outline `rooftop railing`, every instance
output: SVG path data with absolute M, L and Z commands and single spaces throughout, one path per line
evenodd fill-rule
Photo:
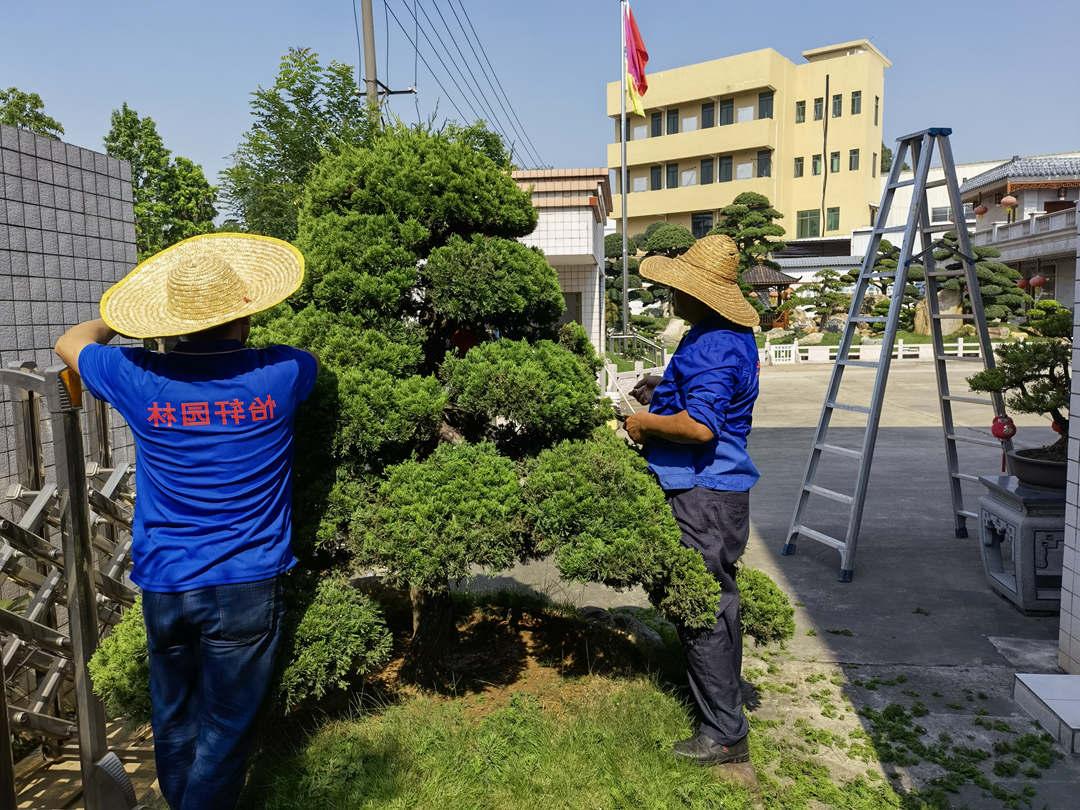
M 1076 208 L 1071 208 L 1055 212 L 1040 214 L 1014 223 L 995 223 L 991 228 L 975 232 L 974 241 L 976 246 L 982 246 L 1060 231 L 1077 231 Z

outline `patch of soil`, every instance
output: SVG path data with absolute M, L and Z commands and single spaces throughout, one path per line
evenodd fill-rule
M 1063 438 L 1053 444 L 1039 448 L 1026 449 L 1017 451 L 1017 455 L 1039 461 L 1064 462 L 1068 461 L 1067 448 L 1067 440 Z

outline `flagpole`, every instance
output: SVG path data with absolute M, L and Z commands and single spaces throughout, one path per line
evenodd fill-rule
M 628 303 L 628 236 L 627 229 L 628 217 L 627 212 L 628 190 L 627 149 L 627 120 L 626 107 L 627 89 L 626 14 L 627 0 L 620 0 L 621 63 L 620 68 L 622 91 L 620 95 L 621 103 L 620 139 L 621 145 L 621 220 L 622 242 L 622 324 L 624 334 L 630 334 L 630 325 Z

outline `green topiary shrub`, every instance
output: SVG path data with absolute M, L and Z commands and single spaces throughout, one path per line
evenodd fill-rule
M 109 716 L 126 718 L 136 723 L 147 722 L 150 718 L 149 669 L 146 634 L 140 597 L 124 614 L 121 620 L 102 641 L 89 662 L 89 670 L 94 691 L 102 701 Z
M 600 429 L 587 441 L 565 441 L 542 453 L 529 466 L 524 490 L 539 554 L 553 554 L 560 573 L 571 580 L 601 582 L 617 588 L 644 585 L 655 605 L 673 620 L 695 629 L 713 625 L 721 589 L 698 554 L 681 546 L 679 529 L 659 487 L 647 472 L 645 462 L 608 429 Z
M 741 621 L 743 633 L 755 640 L 756 644 L 761 645 L 777 642 L 782 644 L 791 639 L 795 633 L 794 610 L 787 594 L 763 571 L 740 565 L 736 579 L 740 597 Z
M 314 596 L 298 618 L 292 621 L 289 636 L 283 646 L 282 659 L 288 662 L 281 675 L 277 698 L 281 710 L 289 712 L 304 704 L 314 703 L 333 691 L 344 689 L 385 663 L 390 656 L 392 640 L 379 607 L 340 576 L 332 576 L 313 583 L 309 580 L 304 582 L 303 587 L 314 587 Z
M 651 255 L 677 256 L 691 247 L 696 241 L 691 232 L 685 227 L 670 223 L 662 223 L 656 227 L 650 226 L 653 232 L 646 231 L 646 235 L 640 246 L 642 250 Z

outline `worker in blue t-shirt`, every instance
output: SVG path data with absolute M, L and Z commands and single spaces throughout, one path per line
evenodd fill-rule
M 279 303 L 298 289 L 304 274 L 303 256 L 287 242 L 253 235 L 222 233 L 188 239 L 142 262 L 101 298 L 101 319 L 73 326 L 56 343 L 56 353 L 79 374 L 91 394 L 110 403 L 126 420 L 136 440 L 136 500 L 132 539 L 132 580 L 141 587 L 149 653 L 152 714 L 158 781 L 172 810 L 234 808 L 243 784 L 256 719 L 269 687 L 282 630 L 282 575 L 297 563 L 290 548 L 294 415 L 312 390 L 319 365 L 311 353 L 291 347 L 245 348 L 250 316 Z M 138 338 L 184 336 L 171 352 L 105 345 L 117 334 Z
M 679 628 L 686 655 L 689 684 L 701 718 L 698 731 L 692 738 L 675 744 L 675 754 L 704 765 L 748 761 L 748 729 L 741 693 L 742 642 L 735 568 L 749 538 L 749 491 L 760 476 L 747 452 L 753 406 L 758 394 L 759 361 L 752 329 L 759 317 L 738 286 L 738 250 L 727 235 L 706 236 L 679 257 L 648 256 L 640 265 L 640 276 L 673 288 L 675 313 L 692 323 L 651 396 L 649 410 L 632 414 L 625 423 L 631 439 L 644 445 L 649 466 L 661 485 L 682 532 L 682 544 L 699 552 L 721 586 L 722 594 L 715 627 L 699 634 Z

